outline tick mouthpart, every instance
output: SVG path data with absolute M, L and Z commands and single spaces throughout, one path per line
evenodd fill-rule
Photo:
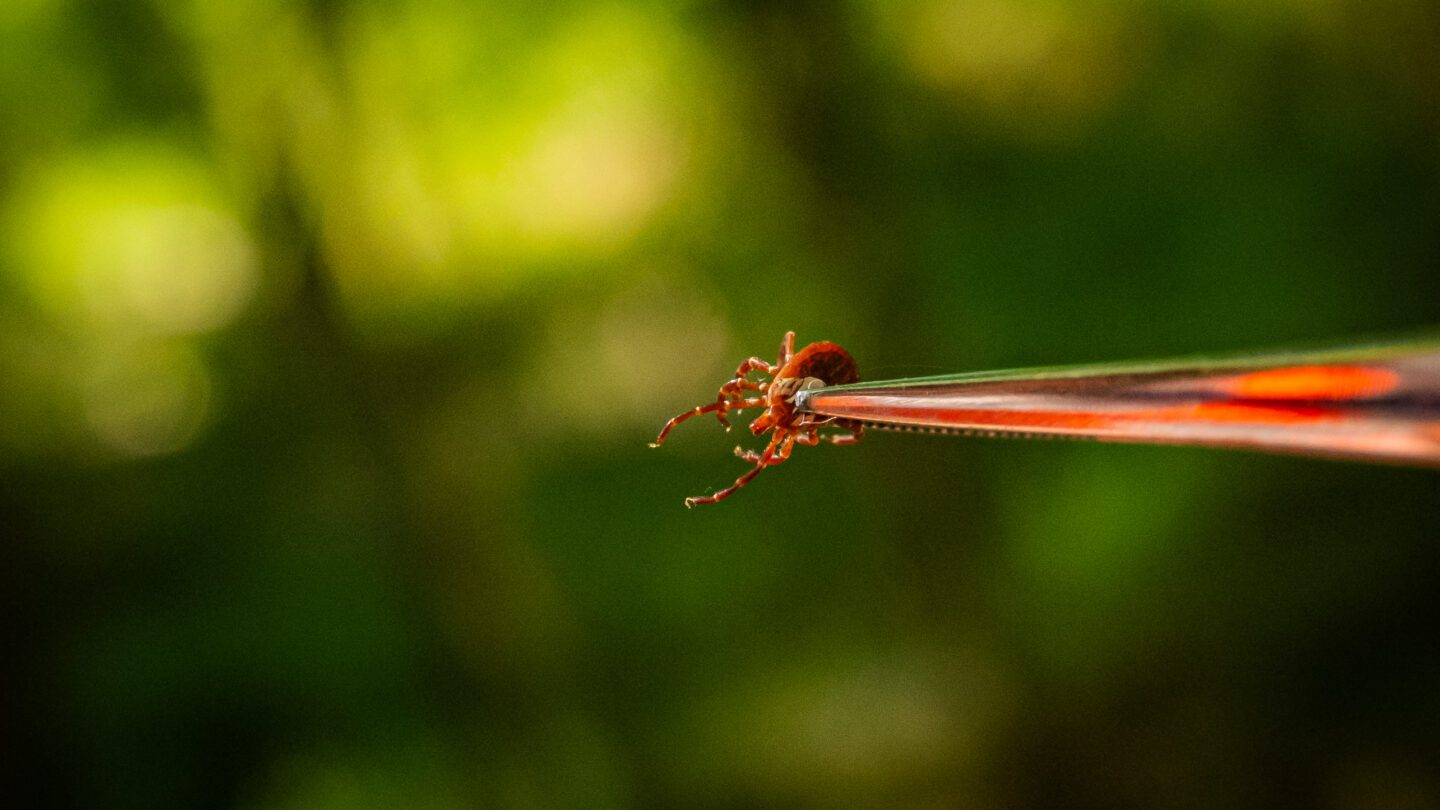
M 791 398 L 792 403 L 798 403 L 802 394 L 820 389 L 826 387 L 825 381 L 821 379 L 813 377 L 807 377 L 802 380 L 799 389 Z
M 799 395 L 803 392 L 820 388 L 826 385 L 824 381 L 818 378 L 812 377 L 797 378 L 791 377 L 774 381 L 769 388 L 769 392 L 776 394 L 788 402 L 794 403 Z

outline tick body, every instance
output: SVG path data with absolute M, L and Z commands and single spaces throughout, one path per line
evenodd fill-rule
M 758 357 L 750 357 L 738 366 L 733 379 L 721 386 L 715 400 L 675 416 L 665 424 L 652 446 L 660 446 L 675 426 L 691 417 L 712 412 L 728 431 L 727 413 L 758 407 L 765 408 L 749 427 L 756 436 L 771 432 L 770 440 L 762 453 L 735 447 L 735 456 L 754 466 L 729 487 L 711 495 L 686 498 L 686 507 L 719 502 L 750 482 L 765 468 L 779 464 L 788 459 L 795 444 L 813 446 L 824 440 L 839 445 L 853 444 L 861 438 L 861 431 L 858 427 L 841 432 L 821 434 L 820 429 L 834 424 L 835 419 L 799 411 L 796 407 L 796 394 L 829 386 L 856 383 L 860 378 L 856 364 L 849 353 L 835 343 L 824 341 L 809 344 L 798 352 L 794 351 L 795 332 L 784 335 L 776 361 L 772 364 Z M 751 375 L 759 372 L 770 379 L 752 379 Z

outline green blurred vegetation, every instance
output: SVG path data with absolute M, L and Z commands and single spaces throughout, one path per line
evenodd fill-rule
M 808 448 L 722 506 L 685 511 L 681 498 L 726 484 L 741 470 L 712 422 L 685 426 L 661 452 L 645 448 L 664 418 L 707 397 L 742 356 L 771 353 L 785 329 L 848 346 L 868 378 L 1221 351 L 1388 332 L 1440 321 L 1440 9 L 1425 0 L 853 0 L 837 3 L 376 0 L 4 0 L 0 12 L 0 569 L 6 656 L 0 711 L 19 806 L 162 807 L 1233 806 L 1440 807 L 1440 478 L 1430 473 L 1196 450 L 873 436 L 854 449 Z

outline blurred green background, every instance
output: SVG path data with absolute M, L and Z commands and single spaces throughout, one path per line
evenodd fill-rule
M 646 448 L 665 417 L 708 398 L 743 356 L 772 354 L 784 330 L 848 346 L 867 378 L 1175 355 L 1397 332 L 1440 321 L 1440 7 L 1422 0 L 849 0 L 845 2 L 461 2 L 457 0 L 4 0 L 0 10 L 0 564 L 5 659 L 0 711 L 11 795 L 35 806 L 311 808 L 387 807 L 1438 807 L 1440 791 L 1440 478 L 1435 473 L 1214 451 L 874 435 L 855 448 L 807 448 L 722 506 L 685 511 L 680 500 L 728 484 L 743 468 L 713 421 L 685 425 L 661 451 Z

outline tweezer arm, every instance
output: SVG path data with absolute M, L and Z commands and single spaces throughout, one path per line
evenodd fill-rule
M 1163 362 L 1035 369 L 863 383 L 802 391 L 795 402 L 800 411 L 872 428 L 955 433 L 1086 438 L 1100 441 L 1244 448 L 1269 452 L 1440 467 L 1440 339 L 1430 339 L 1347 349 Z

